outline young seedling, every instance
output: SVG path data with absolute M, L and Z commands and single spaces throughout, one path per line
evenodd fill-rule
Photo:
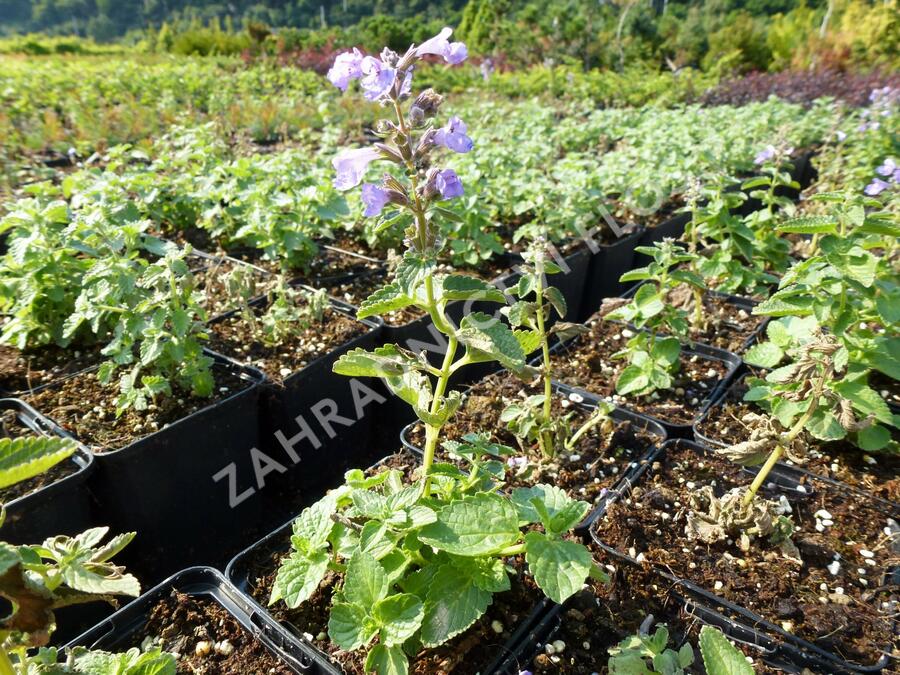
M 390 282 L 360 305 L 359 317 L 415 305 L 429 314 L 436 328 L 447 337 L 447 351 L 440 367 L 393 344 L 371 351 L 355 349 L 338 359 L 333 370 L 348 376 L 381 376 L 395 394 L 408 403 L 427 428 L 423 464 L 410 481 L 393 469 L 368 477 L 359 469 L 346 473 L 345 484 L 305 510 L 294 523 L 291 552 L 278 571 L 270 602 L 284 601 L 292 608 L 308 600 L 332 571 L 343 579 L 335 586 L 328 628 L 329 640 L 344 651 L 366 650 L 365 670 L 383 675 L 408 673 L 408 658 L 424 647 L 436 647 L 469 628 L 486 610 L 494 594 L 511 588 L 509 559 L 523 555 L 538 587 L 559 603 L 581 588 L 588 576 L 606 579 L 584 546 L 566 537 L 591 506 L 571 499 L 557 487 L 542 485 L 501 494 L 504 464 L 498 459 L 512 452 L 476 434 L 444 447 L 465 460 L 466 469 L 433 461 L 441 429 L 461 404 L 460 392 L 446 392 L 451 374 L 468 364 L 494 360 L 518 372 L 525 367 L 525 352 L 515 334 L 501 321 L 480 313 L 465 316 L 457 328 L 446 318 L 446 305 L 453 300 L 505 301 L 500 290 L 476 278 L 435 272 L 443 243 L 435 219 L 445 211 L 439 202 L 462 195 L 462 186 L 454 171 L 433 166 L 429 156 L 438 145 L 464 153 L 473 148 L 464 124 L 457 117 L 438 130 L 432 122 L 442 98 L 430 90 L 422 92 L 405 115 L 401 103 L 408 98 L 414 65 L 425 54 L 437 54 L 454 63 L 466 57 L 464 44 L 447 42 L 452 31 L 445 28 L 439 35 L 400 56 L 386 48 L 380 58 L 364 57 L 357 51 L 339 55 L 328 77 L 344 90 L 352 79 L 360 78 L 367 97 L 393 110 L 397 119 L 378 123 L 384 142 L 370 148 L 347 151 L 335 159 L 338 186 L 345 190 L 359 184 L 370 161 L 385 160 L 403 169 L 406 181 L 387 173 L 380 183 L 362 186 L 367 217 L 377 216 L 388 202 L 403 210 L 382 220 L 385 228 L 398 218 L 405 219 L 407 249 Z M 466 347 L 464 357 L 455 358 L 458 347 Z
M 281 278 L 269 296 L 269 306 L 258 322 L 258 331 L 264 343 L 270 345 L 280 344 L 322 322 L 330 303 L 327 293 L 324 289 L 315 290 L 291 287 Z
M 643 282 L 631 300 L 619 306 L 606 315 L 607 319 L 624 321 L 633 325 L 638 329 L 629 339 L 624 349 L 614 354 L 613 358 L 627 359 L 629 364 L 619 376 L 616 386 L 619 394 L 649 395 L 658 389 L 666 389 L 672 386 L 673 376 L 678 370 L 682 340 L 690 339 L 690 325 L 687 312 L 671 300 L 680 288 L 704 288 L 703 279 L 682 266 L 691 263 L 695 257 L 671 239 L 666 239 L 652 247 L 638 247 L 636 251 L 652 257 L 653 261 L 647 266 L 622 274 L 621 282 L 636 281 Z M 659 335 L 662 330 L 670 334 L 666 338 Z
M 571 425 L 573 413 L 555 419 L 552 415 L 552 365 L 550 351 L 551 337 L 563 340 L 588 331 L 583 325 L 559 321 L 548 327 L 554 310 L 561 320 L 567 313 L 566 300 L 558 288 L 546 285 L 546 275 L 561 273 L 560 268 L 548 259 L 547 245 L 543 238 L 537 238 L 523 255 L 526 265 L 521 268 L 521 278 L 513 291 L 519 299 L 510 307 L 503 310 L 525 352 L 530 353 L 540 346 L 542 360 L 540 374 L 544 393 L 531 396 L 510 405 L 501 413 L 500 419 L 519 440 L 538 444 L 542 459 L 553 457 L 558 451 L 570 449 L 587 431 L 608 419 L 612 405 L 600 405 L 585 423 L 573 435 Z

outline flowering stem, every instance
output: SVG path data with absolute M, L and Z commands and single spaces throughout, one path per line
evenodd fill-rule
M 535 268 L 537 284 L 536 295 L 536 319 L 542 346 L 542 359 L 543 363 L 542 374 L 544 385 L 543 420 L 545 424 L 549 424 L 551 420 L 551 399 L 552 395 L 551 366 L 549 347 L 549 339 L 545 327 L 543 298 L 544 284 L 544 268 L 542 255 L 536 255 Z

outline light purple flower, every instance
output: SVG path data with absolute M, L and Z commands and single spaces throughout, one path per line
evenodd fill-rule
M 898 166 L 893 158 L 889 158 L 875 170 L 880 175 L 885 177 L 890 176 L 896 172 L 898 168 Z
M 329 70 L 327 74 L 327 79 L 342 91 L 346 91 L 351 81 L 362 77 L 361 63 L 364 57 L 358 49 L 354 48 L 352 52 L 343 52 L 337 56 L 333 65 Z
M 465 44 L 461 42 L 450 43 L 448 39 L 454 30 L 448 27 L 444 27 L 439 34 L 434 37 L 427 40 L 416 48 L 416 54 L 420 57 L 427 54 L 437 55 L 443 57 L 445 61 L 453 65 L 459 64 L 467 58 L 467 49 Z
M 773 145 L 768 145 L 765 149 L 759 152 L 756 156 L 754 160 L 754 164 L 760 165 L 774 158 L 776 153 L 775 149 Z
M 402 83 L 400 89 L 400 96 L 404 97 L 411 94 L 411 88 L 413 73 L 413 69 L 411 66 L 406 72 Z
M 455 116 L 449 120 L 447 126 L 437 130 L 434 137 L 434 142 L 458 153 L 467 153 L 473 149 L 473 142 L 471 138 L 466 135 L 467 126 L 459 117 Z
M 369 100 L 375 101 L 388 93 L 394 84 L 396 77 L 396 70 L 387 65 L 380 60 L 371 56 L 367 56 L 362 60 L 361 65 L 362 76 L 361 83 L 365 97 Z
M 527 457 L 511 457 L 507 459 L 507 466 L 512 469 L 517 471 L 522 469 L 526 467 L 528 463 Z
M 442 199 L 446 200 L 462 196 L 464 192 L 463 186 L 457 174 L 451 168 L 439 171 L 435 179 L 435 185 L 439 192 Z
M 372 183 L 364 183 L 362 187 L 362 200 L 366 207 L 364 213 L 365 217 L 379 216 L 385 205 L 391 200 L 388 192 L 382 188 Z
M 889 183 L 876 177 L 869 185 L 867 185 L 864 191 L 866 195 L 872 196 L 876 196 L 890 187 Z
M 376 148 L 362 148 L 343 151 L 331 161 L 338 175 L 334 181 L 334 187 L 339 190 L 347 190 L 354 187 L 360 183 L 370 163 L 382 156 Z

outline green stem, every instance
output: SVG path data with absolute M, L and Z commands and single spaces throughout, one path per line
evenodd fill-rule
M 503 549 L 498 553 L 499 556 L 504 557 L 512 556 L 521 554 L 525 552 L 525 543 L 517 544 Z
M 608 414 L 598 409 L 568 440 L 565 444 L 565 449 L 568 451 L 574 450 L 576 444 L 584 434 L 588 432 L 600 423 L 608 418 Z
M 552 385 L 549 340 L 545 328 L 543 294 L 543 266 L 539 262 L 536 266 L 537 287 L 536 292 L 536 318 L 538 330 L 541 337 L 543 369 L 542 375 L 544 384 L 543 419 L 545 424 L 549 424 L 551 419 Z
M 763 483 L 767 476 L 777 463 L 784 451 L 784 446 L 789 445 L 801 432 L 816 410 L 824 383 L 824 379 L 820 379 L 815 386 L 811 402 L 808 408 L 784 437 L 782 443 L 777 445 L 751 484 L 743 498 L 744 505 L 749 505 L 754 498 L 759 488 Z

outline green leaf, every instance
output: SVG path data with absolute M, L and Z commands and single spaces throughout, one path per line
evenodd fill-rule
M 513 334 L 518 342 L 523 352 L 526 356 L 531 354 L 541 347 L 541 336 L 539 332 L 535 330 L 514 330 Z
M 121 653 L 110 653 L 97 650 L 90 651 L 82 647 L 76 647 L 72 652 L 74 659 L 74 672 L 95 675 L 175 675 L 177 671 L 175 657 L 171 654 L 162 652 L 157 647 L 143 653 L 137 648 L 133 648 Z M 70 671 L 60 669 L 59 674 Z M 44 673 L 42 668 L 39 672 Z
M 269 606 L 282 599 L 288 607 L 293 609 L 310 598 L 316 590 L 327 572 L 329 557 L 326 551 L 317 551 L 307 555 L 295 552 L 282 561 L 277 573 L 269 602 Z
M 342 649 L 352 651 L 370 642 L 378 632 L 377 626 L 369 620 L 365 609 L 359 605 L 343 602 L 336 603 L 332 606 L 328 624 L 328 633 L 330 640 Z
M 467 315 L 462 319 L 457 335 L 459 341 L 467 347 L 467 356 L 473 362 L 497 361 L 504 367 L 514 371 L 521 371 L 525 364 L 525 355 L 520 344 L 508 326 L 499 320 L 480 312 Z
M 857 443 L 861 449 L 868 451 L 875 451 L 882 450 L 890 444 L 891 440 L 891 434 L 888 429 L 878 424 L 874 424 L 860 430 L 857 434 Z
M 874 390 L 861 381 L 854 381 L 845 379 L 835 384 L 833 389 L 843 397 L 851 401 L 855 409 L 861 412 L 864 416 L 873 415 L 876 420 L 889 425 L 893 424 L 893 416 L 887 402 Z
M 72 439 L 33 436 L 13 439 L 0 437 L 0 490 L 43 473 L 75 453 L 77 446 Z
M 365 669 L 367 673 L 375 673 L 378 675 L 407 675 L 408 671 L 408 659 L 401 646 L 388 647 L 382 644 L 377 644 L 372 649 L 367 656 L 365 664 Z
M 356 317 L 360 319 L 372 316 L 384 314 L 404 308 L 415 304 L 413 299 L 404 293 L 396 283 L 391 283 L 377 290 L 367 297 L 360 305 Z
M 409 297 L 416 297 L 418 286 L 429 276 L 433 274 L 435 266 L 435 260 L 417 257 L 413 252 L 407 251 L 396 268 L 394 275 L 396 285 L 400 291 Z
M 710 626 L 704 626 L 700 632 L 700 648 L 705 668 L 708 675 L 753 675 L 754 671 L 751 665 L 747 662 L 746 658 L 724 635 L 721 631 Z
M 472 557 L 494 553 L 518 541 L 519 533 L 518 517 L 515 508 L 508 500 L 493 493 L 481 493 L 450 502 L 438 511 L 438 521 L 422 528 L 418 537 L 424 544 L 461 556 Z
M 507 591 L 511 588 L 509 577 L 505 563 L 502 558 L 467 558 L 456 556 L 450 556 L 450 562 L 456 569 L 460 571 L 476 586 L 482 590 L 492 593 Z
M 812 436 L 820 440 L 838 440 L 846 437 L 846 432 L 837 419 L 834 414 L 821 408 L 817 408 L 810 419 L 806 424 L 806 428 Z
M 777 226 L 777 231 L 783 233 L 810 234 L 833 234 L 837 232 L 837 228 L 839 224 L 836 219 L 830 216 L 814 216 L 795 217 Z
M 516 488 L 513 492 L 511 498 L 517 509 L 520 522 L 528 524 L 542 522 L 550 534 L 561 534 L 567 532 L 584 519 L 591 507 L 587 502 L 571 499 L 560 487 L 543 484 L 539 484 L 529 488 Z M 536 506 L 535 500 L 541 505 L 540 510 L 550 519 L 548 523 Z
M 448 563 L 439 568 L 427 588 L 424 616 L 421 633 L 422 642 L 427 647 L 436 647 L 470 627 L 484 613 L 491 602 L 492 594 L 479 588 L 472 580 Z
M 336 510 L 336 493 L 330 493 L 303 511 L 293 524 L 292 529 L 294 535 L 303 539 L 308 550 L 313 551 L 324 547 L 331 532 L 334 524 L 332 517 Z
M 501 303 L 506 303 L 506 298 L 502 291 L 492 284 L 475 277 L 453 274 L 442 278 L 442 297 L 449 300 L 476 300 Z
M 565 298 L 559 288 L 554 286 L 550 286 L 544 289 L 544 297 L 553 307 L 561 318 L 566 316 L 567 310 L 567 304 Z
M 764 342 L 752 346 L 744 353 L 744 359 L 748 364 L 765 368 L 773 368 L 778 365 L 784 356 L 784 351 L 772 342 Z
M 616 392 L 624 396 L 632 393 L 639 392 L 647 388 L 651 382 L 649 376 L 641 367 L 634 365 L 628 365 L 621 373 L 616 383 Z
M 773 296 L 765 301 L 755 306 L 753 310 L 753 315 L 763 315 L 779 317 L 794 316 L 809 316 L 812 312 L 813 298 L 805 295 L 798 297 L 781 297 Z
M 333 367 L 333 372 L 350 377 L 380 377 L 399 376 L 411 369 L 420 367 L 418 360 L 392 343 L 370 351 L 360 348 L 356 348 L 342 355 L 335 363 Z
M 389 587 L 385 571 L 379 562 L 369 553 L 359 551 L 353 555 L 348 564 L 344 582 L 344 595 L 349 602 L 357 604 L 365 608 L 371 608 L 388 594 Z
M 589 574 L 592 563 L 591 555 L 583 545 L 575 542 L 551 539 L 538 532 L 529 532 L 525 537 L 526 560 L 537 584 L 551 600 L 561 603 L 582 588 Z
M 424 617 L 424 605 L 418 597 L 412 594 L 405 593 L 389 596 L 376 603 L 373 609 L 373 616 L 381 628 L 380 633 L 382 642 L 389 646 L 400 645 L 413 636 L 420 627 Z

